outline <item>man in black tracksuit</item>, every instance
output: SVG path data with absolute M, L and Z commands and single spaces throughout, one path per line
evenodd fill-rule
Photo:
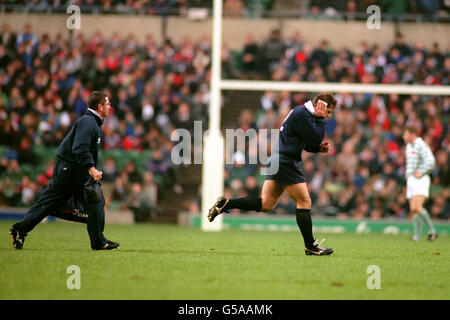
M 322 142 L 325 132 L 325 119 L 330 118 L 338 103 L 331 93 L 324 92 L 319 94 L 311 101 L 306 102 L 304 106 L 297 106 L 291 110 L 280 128 L 278 143 L 275 147 L 271 156 L 271 164 L 277 162 L 276 171 L 266 175 L 265 181 L 262 188 L 261 197 L 250 196 L 241 198 L 229 199 L 221 196 L 211 208 L 208 214 L 208 218 L 211 223 L 219 214 L 236 208 L 244 210 L 269 211 L 273 209 L 284 191 L 296 202 L 296 220 L 304 240 L 306 255 L 329 255 L 333 253 L 333 249 L 324 247 L 313 237 L 311 213 L 311 201 L 305 178 L 301 169 L 301 155 L 303 150 L 314 153 L 325 153 L 329 151 L 329 141 Z
M 70 198 L 73 197 L 81 201 L 88 215 L 87 228 L 90 240 L 92 250 L 108 250 L 119 247 L 118 243 L 110 241 L 104 237 L 103 233 L 105 222 L 105 214 L 104 209 L 105 201 L 103 195 L 101 202 L 93 203 L 84 199 L 84 186 L 91 176 L 96 181 L 100 180 L 102 173 L 96 169 L 98 156 L 101 147 L 102 139 L 101 127 L 103 119 L 107 117 L 111 107 L 108 96 L 102 92 L 94 91 L 88 97 L 88 110 L 74 125 L 57 150 L 57 160 L 54 167 L 53 177 L 49 185 L 43 192 L 37 201 L 25 216 L 24 220 L 13 225 L 10 231 L 13 239 L 13 246 L 17 249 L 21 249 L 26 235 L 47 216 L 56 212 L 60 212 Z

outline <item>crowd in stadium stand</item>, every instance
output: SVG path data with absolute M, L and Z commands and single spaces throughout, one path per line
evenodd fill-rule
M 280 11 L 276 14 L 289 15 L 294 2 L 296 9 L 295 13 L 299 14 L 301 10 L 307 10 L 302 14 L 311 17 L 341 17 L 347 19 L 366 19 L 366 9 L 372 5 L 377 5 L 384 14 L 382 19 L 405 19 L 405 14 L 420 15 L 425 20 L 435 21 L 440 18 L 449 16 L 450 4 L 445 0 L 365 0 L 361 1 L 349 0 L 299 0 L 295 2 L 291 0 L 223 0 L 224 7 L 223 11 L 225 16 L 255 16 L 266 15 L 275 9 Z M 28 1 L 0 0 L 0 4 L 8 5 L 16 8 L 33 12 L 45 12 L 49 10 L 63 12 L 71 4 L 78 5 L 84 13 L 142 13 L 152 15 L 184 14 L 188 8 L 203 8 L 212 9 L 213 0 L 70 0 L 34 0 Z M 277 1 L 278 7 L 274 6 Z
M 206 8 L 211 9 L 213 1 L 209 0 L 73 0 L 69 1 L 65 0 L 44 0 L 18 1 L 0 0 L 0 4 L 19 6 L 29 11 L 36 12 L 44 12 L 48 10 L 63 11 L 70 5 L 78 5 L 83 12 L 90 13 L 96 13 L 100 12 L 105 13 L 135 13 L 158 14 L 179 14 L 181 9 L 194 8 Z M 234 10 L 244 10 L 244 2 L 241 0 L 224 0 L 225 7 Z
M 170 136 L 174 128 L 192 129 L 194 120 L 206 121 L 209 101 L 210 40 L 206 38 L 193 41 L 187 37 L 178 44 L 167 40 L 158 44 L 150 34 L 143 43 L 139 43 L 134 35 L 105 37 L 100 32 L 89 38 L 80 33 L 70 41 L 57 36 L 54 40 L 45 35 L 36 36 L 30 24 L 17 34 L 4 24 L 0 38 L 0 205 L 30 206 L 52 176 L 52 163 L 47 151 L 57 147 L 73 123 L 86 109 L 86 99 L 90 91 L 104 88 L 111 98 L 113 113 L 104 123 L 104 179 L 112 185 L 108 205 L 147 211 L 158 211 L 156 194 L 168 189 L 181 193 L 176 166 L 170 161 L 170 152 L 173 145 Z M 311 189 L 315 212 L 337 216 L 369 217 L 392 216 L 404 217 L 408 214 L 404 188 L 404 145 L 400 138 L 404 124 L 420 125 L 425 139 L 432 147 L 437 159 L 437 168 L 433 174 L 432 200 L 427 204 L 433 217 L 448 219 L 449 205 L 448 185 L 450 172 L 449 165 L 450 136 L 448 132 L 448 114 L 450 103 L 449 97 L 397 96 L 338 94 L 339 108 L 334 119 L 327 122 L 327 136 L 334 146 L 329 156 L 305 155 L 303 168 Z M 351 82 L 448 84 L 450 67 L 449 54 L 437 45 L 427 48 L 420 44 L 405 44 L 400 34 L 390 50 L 386 51 L 364 44 L 352 51 L 347 50 L 333 51 L 324 40 L 317 48 L 304 43 L 299 32 L 284 40 L 276 29 L 265 43 L 255 45 L 250 36 L 241 55 L 234 55 L 225 47 L 222 60 L 224 77 L 263 78 L 278 80 L 291 80 Z M 240 121 L 242 128 L 278 128 L 290 108 L 311 98 L 303 94 L 265 92 L 261 99 L 261 107 L 257 115 L 243 110 Z M 245 154 L 236 154 L 236 166 L 228 167 L 226 195 L 258 194 L 262 182 L 255 167 L 240 164 Z M 283 196 L 274 212 L 293 213 L 293 203 Z M 43 157 L 49 161 L 42 165 L 38 160 Z M 194 200 L 189 206 L 193 210 L 197 207 Z M 267 69 L 260 71 L 261 65 L 268 65 Z M 151 150 L 145 157 L 139 153 Z
M 311 14 L 324 14 L 332 16 L 336 15 L 340 12 L 344 12 L 348 15 L 359 12 L 365 12 L 368 7 L 372 5 L 378 5 L 382 13 L 396 15 L 402 19 L 402 15 L 410 13 L 427 15 L 431 19 L 436 19 L 441 10 L 443 11 L 448 10 L 450 6 L 448 2 L 444 0 L 364 0 L 360 1 L 350 0 L 310 0 L 309 5 Z
M 345 48 L 335 51 L 324 38 L 317 47 L 304 43 L 300 32 L 294 32 L 287 40 L 281 37 L 279 30 L 273 30 L 267 40 L 261 44 L 256 44 L 252 36 L 248 36 L 241 53 L 242 61 L 243 76 L 248 77 L 275 80 L 307 81 L 320 82 L 356 82 L 365 83 L 442 84 L 448 84 L 449 80 L 450 57 L 446 48 L 441 48 L 438 42 L 430 48 L 426 48 L 420 41 L 414 44 L 406 44 L 402 34 L 398 32 L 394 44 L 387 50 L 383 50 L 377 46 L 362 42 L 356 49 Z

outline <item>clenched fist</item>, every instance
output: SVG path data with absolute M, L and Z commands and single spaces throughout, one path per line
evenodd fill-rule
M 89 173 L 94 180 L 97 181 L 101 179 L 102 177 L 102 171 L 97 170 L 95 167 L 91 167 L 89 170 Z
M 331 145 L 330 141 L 325 141 L 327 142 L 322 142 L 320 145 L 319 152 L 322 153 L 327 153 L 329 150 Z

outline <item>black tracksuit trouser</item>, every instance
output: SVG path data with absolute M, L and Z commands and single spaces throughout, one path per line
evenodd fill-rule
M 42 193 L 39 198 L 25 216 L 24 220 L 14 225 L 21 233 L 28 233 L 47 216 L 62 210 L 69 199 L 73 196 L 81 201 L 88 214 L 87 229 L 90 239 L 91 249 L 98 249 L 104 246 L 108 241 L 103 234 L 105 223 L 105 213 L 104 209 L 105 203 L 105 199 L 98 203 L 87 203 L 84 199 L 84 184 L 90 177 L 86 170 L 77 165 L 58 158 L 54 166 L 53 177 L 48 186 Z

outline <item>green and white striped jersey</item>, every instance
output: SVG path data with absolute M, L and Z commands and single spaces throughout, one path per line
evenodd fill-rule
M 410 176 L 416 171 L 420 171 L 423 175 L 428 174 L 434 169 L 435 165 L 435 158 L 431 150 L 422 138 L 418 137 L 413 143 L 408 143 L 406 147 L 406 176 Z

